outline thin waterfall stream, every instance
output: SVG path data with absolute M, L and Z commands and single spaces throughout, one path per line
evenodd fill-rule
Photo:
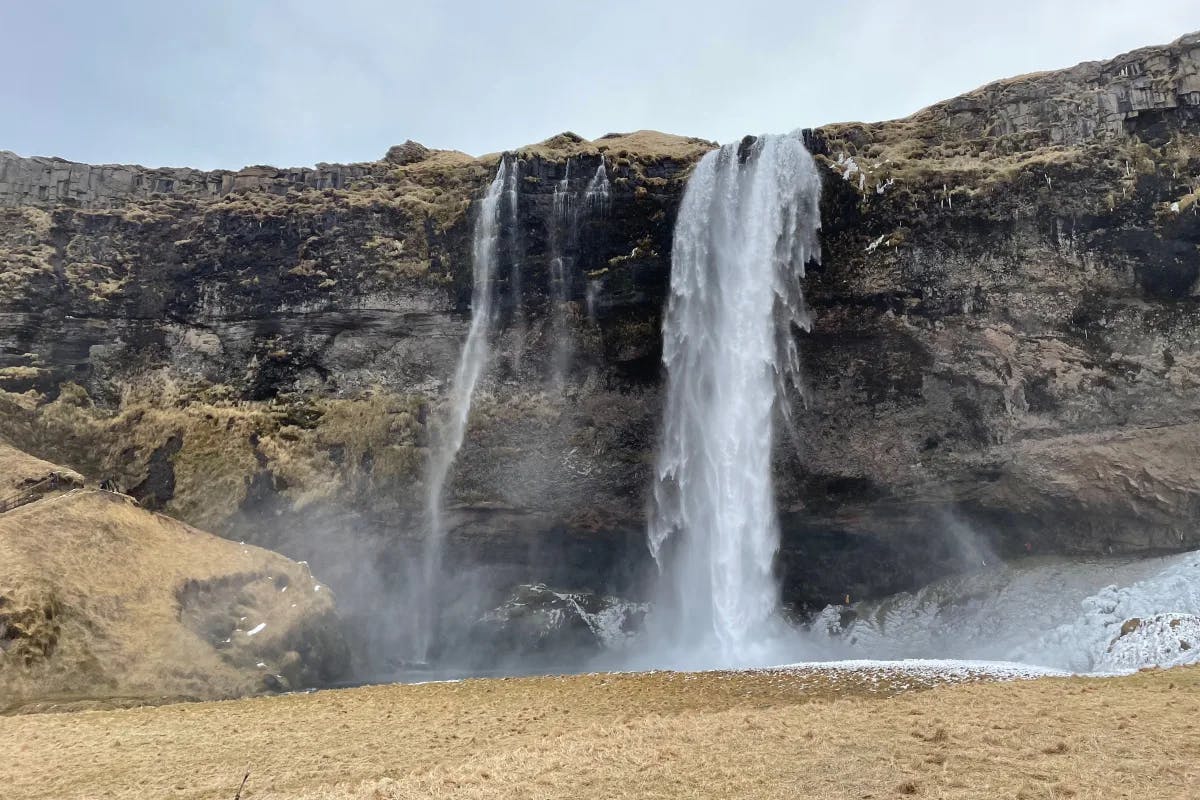
M 611 187 L 604 159 L 602 155 L 598 165 L 579 197 L 571 191 L 572 159 L 567 158 L 564 177 L 556 184 L 553 195 L 553 217 L 549 233 L 550 254 L 549 265 L 549 293 L 551 324 L 550 331 L 554 341 L 551 361 L 550 386 L 561 393 L 565 385 L 573 347 L 568 316 L 574 289 L 573 279 L 577 272 L 576 257 L 579 248 L 580 225 L 585 219 L 606 217 L 611 201 Z M 599 287 L 590 283 L 587 288 L 586 307 L 590 318 L 594 318 L 595 295 Z
M 570 189 L 572 160 L 567 158 L 564 176 L 556 185 L 553 196 L 553 217 L 549 235 L 551 251 L 549 269 L 551 332 L 554 340 L 550 382 L 552 387 L 559 391 L 563 388 L 569 355 L 567 307 L 570 289 L 569 282 L 570 264 L 567 252 L 576 245 L 578 210 Z
M 415 662 L 427 662 L 436 629 L 436 618 L 441 596 L 440 586 L 446 531 L 442 505 L 446 481 L 464 440 L 475 390 L 490 355 L 489 335 L 495 316 L 495 276 L 498 262 L 504 200 L 508 199 L 514 215 L 518 189 L 517 168 L 504 157 L 479 206 L 472 242 L 473 280 L 470 323 L 453 378 L 448 407 L 428 467 L 427 517 L 428 529 L 423 548 L 421 578 L 423 590 L 420 594 Z

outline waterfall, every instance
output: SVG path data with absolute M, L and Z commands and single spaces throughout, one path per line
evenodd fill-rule
M 523 267 L 517 240 L 514 238 L 511 249 L 510 282 L 509 280 L 512 315 L 513 348 L 511 355 L 512 370 L 519 373 L 527 336 L 527 323 L 525 315 L 523 297 Z M 507 222 L 514 237 L 518 236 L 519 197 L 520 183 L 520 161 L 513 159 L 509 167 L 509 175 L 503 190 L 507 199 Z
M 674 233 L 670 293 L 663 330 L 664 362 L 668 371 L 667 394 L 647 541 L 662 575 L 651 635 L 680 665 L 711 666 L 749 664 L 766 657 L 761 649 L 780 626 L 779 590 L 771 568 L 779 537 L 771 472 L 775 414 L 786 414 L 788 385 L 800 385 L 800 372 L 793 327 L 810 328 L 800 283 L 807 261 L 818 259 L 820 178 L 810 155 L 795 136 L 763 136 L 707 153 L 687 184 Z
M 598 315 L 600 295 L 602 290 L 602 283 L 598 280 L 590 280 L 587 284 L 585 298 L 585 305 L 588 318 L 592 324 L 596 324 Z
M 550 290 L 551 334 L 554 341 L 551 368 L 551 386 L 562 390 L 570 357 L 566 315 L 570 288 L 569 283 L 569 268 L 566 251 L 575 245 L 575 239 L 578 214 L 570 189 L 571 171 L 571 159 L 567 158 L 564 176 L 556 185 L 553 197 L 553 217 L 549 239 L 551 245 L 549 286 Z
M 610 192 L 610 183 L 608 179 L 604 160 L 602 158 L 596 171 L 585 190 L 585 203 L 589 209 L 602 215 L 607 213 L 611 197 Z
M 596 213 L 602 216 L 607 215 L 611 201 L 611 191 L 603 156 L 597 168 L 585 191 L 585 203 L 591 212 Z M 587 314 L 590 322 L 595 324 L 599 294 L 602 286 L 599 281 L 592 280 L 587 283 L 585 298 Z
M 553 208 L 556 221 L 565 218 L 570 211 L 572 205 L 570 191 L 571 169 L 571 161 L 569 157 L 566 162 L 564 176 L 556 185 L 553 196 Z
M 496 267 L 499 259 L 502 201 L 507 198 L 511 213 L 515 215 L 518 171 L 515 163 L 502 159 L 494 179 L 480 202 L 474 228 L 472 249 L 473 277 L 470 325 L 459 358 L 451 389 L 448 410 L 439 431 L 439 438 L 428 465 L 427 512 L 429 527 L 422 554 L 422 582 L 420 597 L 414 599 L 418 606 L 416 661 L 426 661 L 435 631 L 437 611 L 440 605 L 445 527 L 442 511 L 443 492 L 450 470 L 463 443 L 475 389 L 489 358 L 489 333 L 494 317 Z
M 566 163 L 564 176 L 556 185 L 553 196 L 553 224 L 549 235 L 550 245 L 549 277 L 551 320 L 551 335 L 554 341 L 551 374 L 551 384 L 558 389 L 563 389 L 571 356 L 572 343 L 568 323 L 568 307 L 572 292 L 572 269 L 575 262 L 568 254 L 578 247 L 581 207 L 584 216 L 607 213 L 610 201 L 611 191 L 604 160 L 601 156 L 599 165 L 584 189 L 580 206 L 570 187 L 572 162 L 569 157 Z

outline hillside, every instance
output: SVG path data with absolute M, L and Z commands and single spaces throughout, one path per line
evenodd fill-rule
M 131 498 L 103 491 L 77 488 L 36 499 L 0 515 L 0 711 L 89 707 L 189 699 L 211 699 L 308 686 L 334 680 L 348 670 L 348 656 L 330 591 L 314 579 L 306 567 L 259 548 L 236 544 L 138 507 Z

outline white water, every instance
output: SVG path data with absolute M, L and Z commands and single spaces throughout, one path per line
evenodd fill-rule
M 572 161 L 568 158 L 563 179 L 557 183 L 553 197 L 553 221 L 549 235 L 551 248 L 550 275 L 551 332 L 554 342 L 551 369 L 551 384 L 560 390 L 564 384 L 570 353 L 567 332 L 567 305 L 570 289 L 569 282 L 570 266 L 567 260 L 566 251 L 575 244 L 578 216 L 578 212 L 570 187 Z
M 523 296 L 523 267 L 517 242 L 514 240 L 511 250 L 510 281 L 510 299 L 512 311 L 512 335 L 513 345 L 510 359 L 514 372 L 519 372 L 527 338 L 527 321 L 525 315 Z M 507 221 L 514 238 L 518 236 L 519 224 L 520 161 L 514 158 L 508 166 L 508 174 L 504 189 L 507 211 Z
M 564 176 L 556 185 L 553 196 L 553 208 L 556 219 L 563 219 L 570 212 L 573 204 L 570 191 L 571 171 L 571 161 L 569 157 L 566 162 Z
M 604 160 L 602 159 L 586 188 L 585 193 L 585 203 L 590 210 L 601 215 L 607 214 L 611 198 L 611 189 L 607 174 Z
M 607 214 L 611 198 L 611 188 L 603 158 L 583 191 L 581 205 L 570 187 L 572 162 L 568 157 L 564 177 L 556 185 L 553 196 L 553 227 L 549 233 L 550 247 L 550 279 L 551 335 L 554 341 L 551 369 L 551 384 L 561 390 L 564 386 L 571 357 L 572 345 L 568 322 L 569 304 L 573 289 L 572 282 L 574 260 L 567 254 L 578 246 L 579 225 L 581 208 L 585 216 Z M 590 304 L 592 299 L 589 294 L 589 317 L 594 320 Z
M 453 379 L 447 412 L 439 430 L 439 438 L 428 465 L 427 498 L 428 533 L 423 548 L 421 586 L 414 661 L 425 662 L 435 631 L 435 621 L 442 594 L 440 587 L 445 534 L 442 505 L 444 489 L 450 470 L 463 443 L 475 390 L 489 357 L 489 332 L 494 319 L 495 293 L 494 279 L 498 260 L 503 198 L 507 197 L 513 214 L 516 208 L 517 170 L 507 159 L 502 159 L 494 179 L 480 203 L 473 234 L 473 280 L 470 323 Z
M 728 145 L 703 157 L 687 185 L 674 234 L 670 293 L 663 335 L 668 384 L 648 541 L 661 572 L 660 593 L 651 619 L 648 644 L 660 651 L 656 658 L 664 666 L 731 666 L 770 663 L 773 644 L 786 629 L 778 615 L 779 592 L 771 570 L 779 539 L 771 472 L 775 416 L 787 404 L 780 389 L 800 380 L 793 329 L 810 327 L 800 285 L 807 260 L 819 258 L 819 175 L 800 139 L 790 136 L 763 136 L 749 148 L 749 157 L 739 161 L 739 145 Z
M 939 581 L 920 590 L 877 602 L 858 604 L 851 609 L 832 607 L 819 616 L 808 639 L 809 648 L 832 649 L 838 657 L 975 659 L 1011 661 L 1077 672 L 1118 672 L 1148 666 L 1169 666 L 1200 661 L 1200 552 L 1186 555 L 1133 561 L 1048 559 L 1032 560 Z
M 590 280 L 587 284 L 585 296 L 585 303 L 586 311 L 589 321 L 595 325 L 599 309 L 599 302 L 602 289 L 602 283 L 598 280 Z

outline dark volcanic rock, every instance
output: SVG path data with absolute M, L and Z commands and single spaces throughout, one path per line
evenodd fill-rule
M 542 668 L 580 669 L 605 652 L 619 652 L 626 643 L 641 630 L 647 609 L 645 605 L 591 593 L 557 591 L 542 584 L 518 586 L 503 603 L 485 613 L 467 630 L 462 642 L 463 657 L 480 668 L 502 668 L 507 663 L 530 664 L 540 658 Z
M 402 166 L 424 160 L 430 155 L 431 151 L 422 145 L 411 140 L 407 140 L 401 145 L 390 147 L 383 159 L 387 162 Z
M 1200 40 L 1196 35 L 1103 62 L 1003 81 L 894 122 L 826 126 L 804 134 L 824 173 L 823 259 L 805 281 L 816 320 L 812 334 L 798 334 L 809 383 L 796 430 L 779 442 L 775 471 L 785 536 L 780 562 L 787 601 L 800 607 L 904 589 L 959 568 L 981 554 L 1148 552 L 1200 546 L 1200 477 L 1194 462 L 1200 440 Z M 129 488 L 146 485 L 169 514 L 300 557 L 366 541 L 381 564 L 419 539 L 426 451 L 469 318 L 473 204 L 495 172 L 497 156 L 476 159 L 406 143 L 377 163 L 300 170 L 252 168 L 235 173 L 96 167 L 3 155 L 0 165 L 0 431 L 28 449 Z M 660 323 L 668 285 L 673 221 L 690 168 L 713 144 L 641 131 L 588 142 L 568 133 L 511 154 L 521 172 L 519 215 L 504 225 L 495 353 L 447 492 L 453 559 L 512 564 L 508 579 L 623 593 L 647 564 L 641 534 L 660 405 Z M 602 161 L 613 191 L 606 208 L 587 207 L 583 190 Z M 574 228 L 564 229 L 554 194 L 565 179 L 574 204 Z M 553 302 L 553 258 L 564 258 L 566 303 Z

